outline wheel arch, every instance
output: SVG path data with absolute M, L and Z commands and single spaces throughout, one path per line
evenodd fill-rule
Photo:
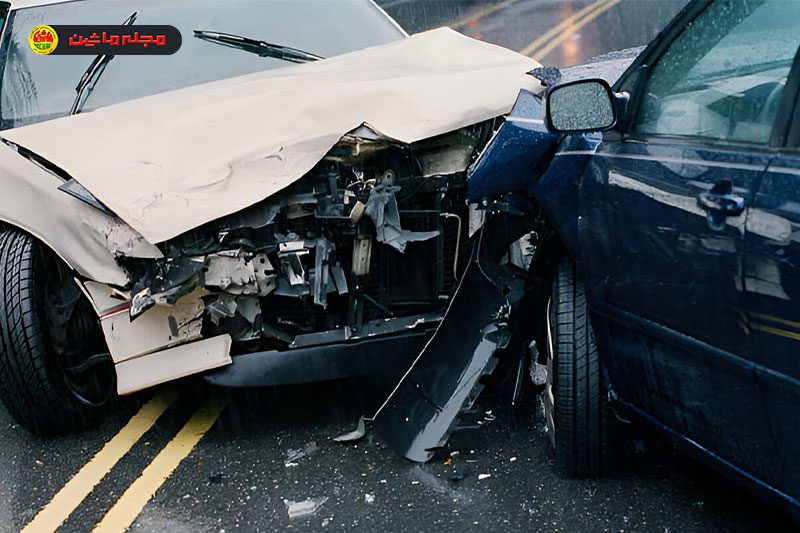
M 546 341 L 546 313 L 552 284 L 560 259 L 565 256 L 572 258 L 563 240 L 552 224 L 543 217 L 540 222 L 538 246 L 527 273 L 526 294 L 520 304 L 521 324 L 525 331 L 531 332 L 526 342 L 535 341 L 537 345 L 539 359 L 535 362 L 544 363 L 545 353 L 543 348 Z

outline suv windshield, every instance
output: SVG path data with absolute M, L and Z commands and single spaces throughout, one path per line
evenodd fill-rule
M 93 56 L 36 56 L 28 45 L 28 34 L 39 24 L 57 25 L 120 24 L 134 12 L 138 13 L 135 25 L 173 25 L 182 33 L 182 48 L 172 56 L 119 56 L 111 62 L 83 108 L 83 112 L 112 104 L 197 84 L 293 65 L 279 58 L 265 57 L 193 37 L 195 29 L 239 35 L 305 51 L 324 58 L 401 39 L 405 34 L 372 3 L 366 0 L 329 1 L 321 0 L 202 0 L 165 2 L 161 0 L 85 0 L 16 10 L 10 13 L 3 44 L 2 84 L 0 88 L 0 128 L 5 129 L 68 115 L 76 96 L 76 86 Z

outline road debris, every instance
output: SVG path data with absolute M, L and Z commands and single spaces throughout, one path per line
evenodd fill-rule
M 287 511 L 290 519 L 300 518 L 313 515 L 328 501 L 328 497 L 325 496 L 297 502 L 285 499 L 283 501 L 287 508 Z
M 298 460 L 305 457 L 313 455 L 318 449 L 316 442 L 312 441 L 304 446 L 303 448 L 293 449 L 288 449 L 286 453 L 285 466 L 290 467 L 298 466 Z
M 356 442 L 360 440 L 364 437 L 366 433 L 366 429 L 365 420 L 363 416 L 359 420 L 356 429 L 350 432 L 333 438 L 335 442 L 343 443 L 347 443 Z
M 466 473 L 463 471 L 457 471 L 450 476 L 450 480 L 454 482 L 458 482 L 462 480 L 466 477 Z

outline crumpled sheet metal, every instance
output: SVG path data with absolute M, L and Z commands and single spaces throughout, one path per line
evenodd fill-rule
M 125 285 L 129 278 L 115 260 L 117 254 L 146 258 L 158 258 L 163 257 L 159 249 L 146 241 L 126 224 L 59 190 L 62 180 L 18 154 L 15 150 L 0 142 L 0 221 L 22 229 L 46 244 L 72 268 L 85 278 L 117 285 Z
M 344 135 L 365 123 L 387 137 L 407 144 L 459 129 L 509 112 L 520 89 L 541 90 L 539 82 L 525 73 L 539 66 L 535 61 L 507 49 L 472 39 L 444 27 L 395 42 L 323 60 L 191 87 L 123 103 L 85 113 L 5 131 L 1 135 L 33 151 L 64 169 L 90 192 L 151 243 L 162 242 L 209 221 L 234 213 L 275 194 L 307 173 Z M 99 138 L 103 149 L 94 148 Z M 14 196 L 13 188 L 5 193 Z
M 403 230 L 401 226 L 399 211 L 395 194 L 401 190 L 400 186 L 377 185 L 371 192 L 364 213 L 373 220 L 376 230 L 376 239 L 394 248 L 403 253 L 408 242 L 425 241 L 439 236 L 439 231 L 418 232 Z

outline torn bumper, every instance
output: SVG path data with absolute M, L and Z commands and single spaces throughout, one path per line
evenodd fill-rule
M 215 337 L 126 360 L 116 364 L 118 393 L 122 395 L 131 393 L 163 383 L 222 366 L 231 364 L 231 359 L 229 354 L 231 347 L 231 338 L 227 334 Z
M 432 458 L 436 450 L 442 447 L 458 422 L 458 414 L 465 409 L 469 409 L 482 388 L 480 378 L 494 369 L 497 359 L 493 357 L 496 351 L 506 347 L 511 337 L 508 320 L 512 304 L 520 299 L 524 288 L 524 279 L 512 275 L 511 271 L 500 265 L 503 252 L 518 237 L 523 225 L 514 226 L 505 215 L 491 218 L 481 230 L 475 241 L 470 261 L 441 324 L 395 389 L 373 418 L 374 425 L 381 436 L 397 453 L 413 461 L 424 462 Z
M 333 344 L 307 347 L 284 351 L 272 350 L 234 356 L 232 365 L 205 375 L 206 381 L 214 385 L 229 387 L 255 387 L 298 384 L 331 380 L 396 371 L 400 373 L 409 366 L 431 336 L 431 331 L 419 331 L 384 337 L 364 340 L 346 344 Z

